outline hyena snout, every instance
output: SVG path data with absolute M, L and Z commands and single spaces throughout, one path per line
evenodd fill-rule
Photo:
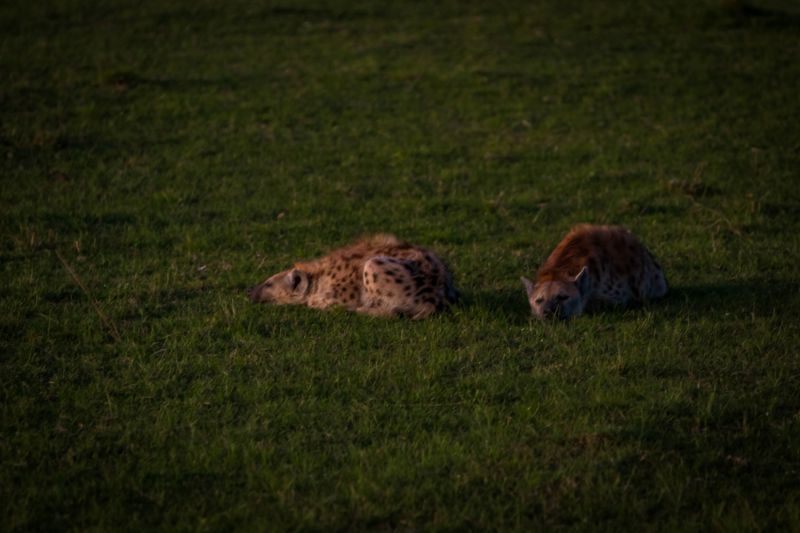
M 249 298 L 252 303 L 256 303 L 258 302 L 261 286 L 262 285 L 254 285 L 246 288 L 246 292 Z
M 574 314 L 574 307 L 565 302 L 557 302 L 547 302 L 542 306 L 541 315 L 544 318 L 555 318 L 561 320 L 567 320 Z
M 542 310 L 542 314 L 547 317 L 555 315 L 560 316 L 561 312 L 561 305 L 553 302 L 548 302 L 544 304 Z

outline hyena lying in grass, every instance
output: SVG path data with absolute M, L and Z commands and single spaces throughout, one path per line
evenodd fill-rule
M 536 274 L 536 284 L 522 276 L 533 314 L 543 318 L 554 315 L 561 319 L 579 316 L 583 311 L 609 304 L 623 305 L 664 296 L 668 289 L 666 279 L 659 265 L 648 250 L 628 231 L 621 227 L 578 225 L 559 244 Z
M 458 302 L 459 294 L 452 282 L 452 276 L 443 263 L 435 254 L 423 248 L 401 241 L 390 235 L 379 235 L 335 251 L 316 261 L 294 263 L 294 268 L 274 275 L 261 284 L 246 289 L 252 303 L 307 305 L 315 310 L 339 306 L 364 314 L 376 316 L 408 316 L 414 319 L 426 318 L 435 311 Z

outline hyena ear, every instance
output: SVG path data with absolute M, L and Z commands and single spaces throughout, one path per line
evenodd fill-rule
M 287 274 L 294 294 L 300 296 L 305 295 L 309 288 L 309 277 L 307 273 L 298 269 L 294 269 Z
M 534 289 L 534 283 L 532 282 L 528 279 L 524 277 L 521 277 L 521 279 L 525 285 L 528 297 L 530 298 L 533 293 Z
M 587 267 L 583 267 L 580 273 L 575 277 L 574 282 L 582 298 L 588 293 L 589 289 L 589 278 L 588 271 Z

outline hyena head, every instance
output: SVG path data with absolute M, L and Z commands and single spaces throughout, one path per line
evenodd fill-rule
M 557 280 L 543 281 L 535 284 L 526 278 L 521 278 L 525 285 L 529 301 L 533 314 L 542 319 L 554 316 L 562 320 L 579 316 L 583 311 L 582 297 L 589 291 L 589 280 L 588 271 L 585 266 L 574 279 L 565 278 Z
M 261 284 L 247 288 L 247 293 L 251 302 L 276 305 L 293 304 L 302 304 L 307 302 L 309 295 L 309 276 L 306 272 L 296 269 L 291 269 L 274 275 Z

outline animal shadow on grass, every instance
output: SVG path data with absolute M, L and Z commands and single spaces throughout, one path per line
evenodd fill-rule
M 800 307 L 800 285 L 793 283 L 771 281 L 750 282 L 752 283 L 688 286 L 672 286 L 664 297 L 646 304 L 649 309 L 666 317 L 685 315 L 688 309 L 703 312 L 727 310 L 734 312 L 746 311 L 757 316 L 771 316 L 794 303 Z M 470 308 L 474 306 L 483 308 L 492 314 L 504 315 L 511 324 L 518 325 L 528 324 L 532 316 L 530 307 L 523 289 L 518 292 L 485 290 L 473 292 L 466 291 L 462 292 L 462 308 Z M 609 306 L 586 312 L 585 315 L 607 314 L 623 321 L 631 320 L 633 316 L 624 311 L 639 311 L 644 307 L 640 304 L 631 304 L 626 306 Z
M 482 291 L 471 293 L 462 292 L 462 306 L 466 308 L 476 306 L 485 309 L 494 316 L 499 315 L 505 316 L 510 324 L 523 326 L 528 325 L 534 317 L 524 289 L 518 292 Z M 625 321 L 632 320 L 635 315 L 623 314 L 627 310 L 642 310 L 642 304 L 630 304 L 626 306 L 606 306 L 586 311 L 581 316 L 587 316 L 606 314 L 616 315 L 614 320 Z M 581 320 L 580 316 L 566 320 L 567 323 L 577 320 Z M 539 322 L 546 324 L 549 320 Z
M 460 307 L 464 309 L 475 307 L 483 308 L 493 315 L 498 314 L 504 315 L 511 324 L 518 325 L 527 325 L 532 316 L 531 309 L 524 289 L 522 286 L 519 291 L 502 291 L 488 290 L 472 292 L 470 291 L 462 291 Z
M 713 311 L 728 310 L 732 312 L 748 311 L 757 316 L 770 316 L 793 304 L 799 304 L 798 291 L 800 287 L 797 283 L 781 281 L 759 281 L 757 282 L 671 287 L 668 294 L 659 302 L 663 302 L 663 311 L 666 316 L 678 316 L 686 313 L 687 309 L 698 311 Z
M 765 281 L 760 283 L 720 285 L 706 285 L 671 287 L 664 298 L 647 303 L 648 308 L 667 317 L 684 315 L 688 308 L 698 311 L 723 310 L 756 312 L 756 316 L 771 316 L 775 310 L 784 307 L 793 301 L 800 302 L 797 295 L 800 288 L 797 284 Z M 533 316 L 524 289 L 517 291 L 506 291 L 486 290 L 474 291 L 462 290 L 459 308 L 465 310 L 476 308 L 484 309 L 493 316 L 504 315 L 510 324 L 523 326 L 527 325 Z M 625 311 L 639 311 L 644 307 L 640 304 L 631 304 L 626 306 L 610 306 L 586 312 L 585 315 L 607 314 L 623 321 L 632 320 L 634 315 L 625 314 Z
M 750 27 L 774 29 L 786 29 L 795 30 L 800 28 L 800 15 L 784 10 L 764 8 L 752 5 L 756 2 L 749 2 L 742 0 L 722 0 L 717 7 L 710 7 L 700 19 L 701 27 L 706 28 L 720 27 L 725 28 L 741 28 Z

